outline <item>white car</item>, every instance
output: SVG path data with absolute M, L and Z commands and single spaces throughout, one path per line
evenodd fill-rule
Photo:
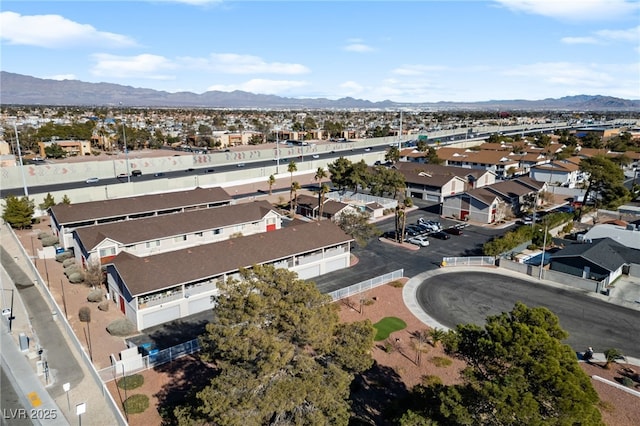
M 95 177 L 94 177 L 87 179 L 85 182 L 88 184 L 95 183 L 99 182 L 99 178 Z
M 426 236 L 422 235 L 417 235 L 419 236 L 410 237 L 410 238 L 406 240 L 410 243 L 417 245 L 421 247 L 426 247 L 430 244 Z

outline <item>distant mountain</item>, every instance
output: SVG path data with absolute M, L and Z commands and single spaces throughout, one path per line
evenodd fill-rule
M 108 83 L 90 83 L 74 80 L 60 80 L 43 79 L 2 71 L 0 75 L 0 102 L 4 105 L 96 106 L 114 106 L 120 104 L 133 107 L 171 107 L 297 109 L 395 109 L 404 107 L 408 108 L 442 110 L 486 110 L 490 109 L 511 110 L 566 110 L 589 111 L 640 111 L 640 100 L 629 100 L 605 96 L 593 96 L 583 95 L 533 101 L 525 100 L 495 100 L 480 102 L 399 103 L 388 100 L 376 102 L 348 97 L 335 100 L 323 98 L 290 98 L 271 95 L 263 95 L 240 91 L 227 92 L 211 91 L 201 94 L 186 92 L 171 93 L 167 92 Z

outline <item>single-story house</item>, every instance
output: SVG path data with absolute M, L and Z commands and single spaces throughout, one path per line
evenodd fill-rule
M 600 238 L 587 243 L 580 243 L 572 244 L 557 252 L 552 254 L 551 258 L 550 269 L 556 271 L 584 278 L 603 282 L 603 286 L 612 283 L 615 279 L 624 274 L 640 277 L 640 250 L 627 247 L 610 238 Z

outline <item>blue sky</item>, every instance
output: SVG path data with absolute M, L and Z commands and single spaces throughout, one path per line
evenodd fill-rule
M 625 0 L 367 1 L 213 1 L 204 0 L 146 1 L 3 1 L 0 14 L 1 70 L 43 78 L 105 82 L 172 92 L 186 91 L 200 93 L 210 90 L 236 90 L 298 98 L 339 98 L 348 96 L 374 101 L 389 100 L 400 102 L 475 101 L 510 99 L 540 99 L 585 94 L 640 99 L 640 2 Z

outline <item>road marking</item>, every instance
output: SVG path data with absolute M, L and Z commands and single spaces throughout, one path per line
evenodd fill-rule
M 43 403 L 36 392 L 32 392 L 28 394 L 28 397 L 33 407 L 37 407 L 41 405 Z

